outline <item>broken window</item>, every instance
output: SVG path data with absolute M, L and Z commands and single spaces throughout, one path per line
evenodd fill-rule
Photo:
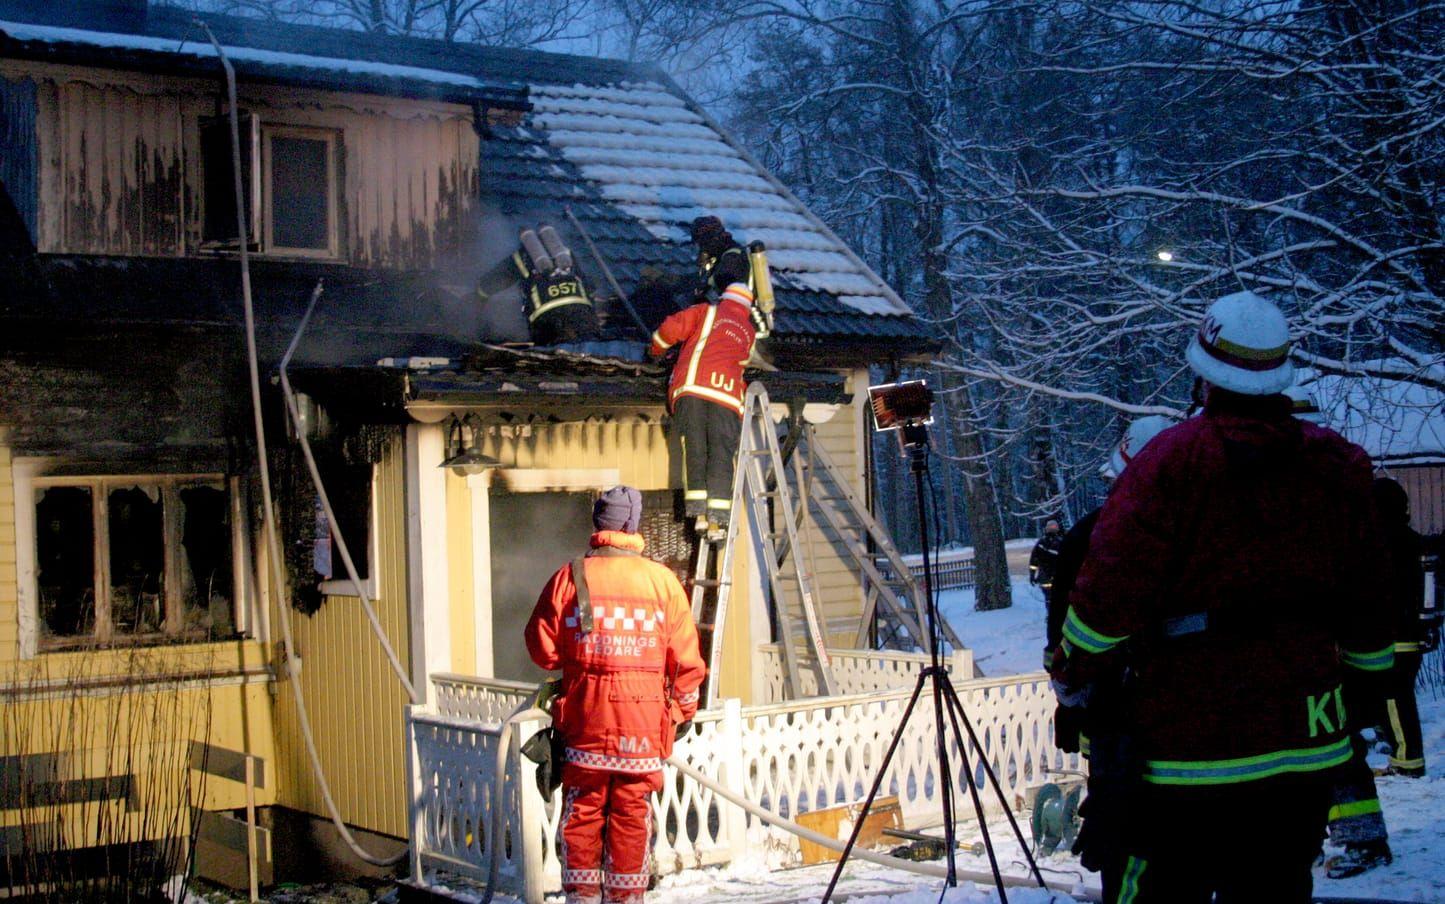
M 92 633 L 94 628 L 95 612 L 94 578 L 95 560 L 94 514 L 91 490 L 87 487 L 56 487 L 39 489 L 36 493 L 36 566 L 41 628 L 46 636 L 72 636 Z
M 229 116 L 204 117 L 200 123 L 200 141 L 203 200 L 203 242 L 211 246 L 235 248 L 237 244 L 236 194 L 234 180 L 234 155 Z M 260 183 L 255 174 L 259 171 L 260 152 L 259 123 L 254 116 L 242 114 L 238 120 L 242 166 L 243 195 L 246 200 L 247 227 L 250 247 L 256 249 L 260 215 Z
M 235 634 L 233 538 L 231 496 L 222 480 L 156 476 L 152 478 L 38 478 L 35 491 L 37 584 L 42 630 L 41 646 L 53 649 L 96 642 L 127 643 L 227 637 Z
M 266 174 L 266 251 L 334 257 L 338 255 L 335 162 L 336 133 L 322 130 L 269 127 L 263 130 L 264 163 Z

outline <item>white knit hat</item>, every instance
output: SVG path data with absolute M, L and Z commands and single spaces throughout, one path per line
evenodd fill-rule
M 1210 306 L 1187 350 L 1186 357 L 1194 372 L 1215 386 L 1245 395 L 1268 395 L 1281 392 L 1293 383 L 1294 369 L 1289 360 L 1290 344 L 1287 321 L 1274 304 L 1254 293 L 1244 291 L 1220 298 Z

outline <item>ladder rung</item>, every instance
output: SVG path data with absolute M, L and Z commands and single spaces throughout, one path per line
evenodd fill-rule
M 730 584 L 732 582 L 713 579 L 694 579 L 693 585 L 697 587 L 703 587 L 712 588 L 719 587 Z

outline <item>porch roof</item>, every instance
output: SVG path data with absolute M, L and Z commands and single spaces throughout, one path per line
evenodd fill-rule
M 386 412 L 390 417 L 434 421 L 453 411 L 473 410 L 502 420 L 540 418 L 559 421 L 578 421 L 597 416 L 660 415 L 665 407 L 668 366 L 629 359 L 622 355 L 598 355 L 580 347 L 559 350 L 515 349 L 488 345 L 463 360 L 413 368 L 400 359 L 393 365 L 303 368 L 293 373 L 293 384 L 317 398 L 332 413 L 354 418 Z M 749 371 L 748 379 L 764 381 L 774 402 L 835 405 L 851 400 L 842 377 L 831 372 Z

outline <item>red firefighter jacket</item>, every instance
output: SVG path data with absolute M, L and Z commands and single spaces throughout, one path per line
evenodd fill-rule
M 1071 593 L 1055 675 L 1066 686 L 1079 686 L 1121 646 L 1134 675 L 1128 723 L 1134 726 L 1147 782 L 1174 785 L 1217 785 L 1327 769 L 1350 757 L 1343 679 L 1347 669 L 1380 677 L 1393 658 L 1387 608 L 1381 606 L 1383 550 L 1371 496 L 1371 465 L 1365 452 L 1331 431 L 1293 419 L 1285 397 L 1252 398 L 1215 391 L 1203 415 L 1165 431 L 1140 452 L 1114 486 L 1091 536 L 1089 552 Z
M 583 561 L 593 613 L 591 633 L 583 633 L 577 610 L 577 591 L 570 564 L 559 569 L 544 587 L 524 632 L 529 653 L 539 668 L 562 671 L 562 689 L 553 704 L 553 723 L 565 741 L 567 762 L 584 768 L 642 774 L 657 772 L 672 749 L 675 726 L 692 718 L 698 707 L 698 691 L 706 672 L 688 599 L 676 578 L 666 567 L 641 556 L 643 537 L 616 531 L 600 531 L 591 537 L 592 550 L 609 549 L 635 555 L 588 555 Z
M 700 303 L 668 317 L 653 334 L 649 354 L 656 358 L 681 341 L 682 348 L 672 375 L 668 394 L 670 408 L 680 396 L 692 395 L 732 409 L 741 414 L 746 385 L 743 379 L 743 369 L 750 355 L 756 334 L 750 315 L 752 295 L 745 285 L 736 282 L 727 288 L 716 305 Z

